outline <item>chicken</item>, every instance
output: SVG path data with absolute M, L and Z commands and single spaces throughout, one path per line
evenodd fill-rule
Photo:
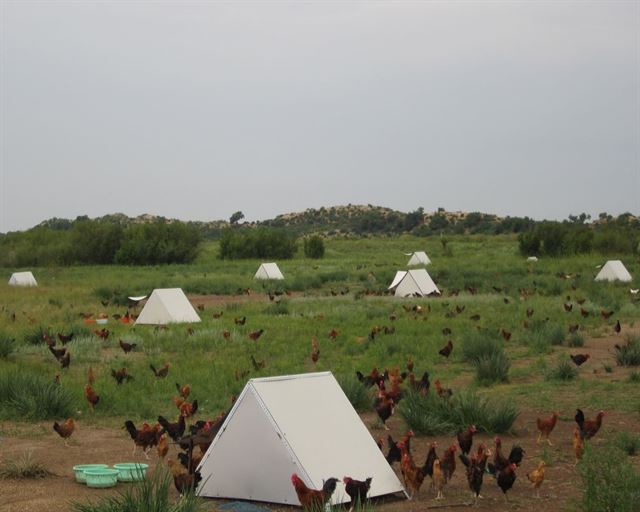
M 389 448 L 388 452 L 385 458 L 389 464 L 389 465 L 393 466 L 393 462 L 401 462 L 401 452 L 397 444 L 394 440 L 390 434 L 387 439 Z
M 183 385 L 178 384 L 177 382 L 175 383 L 176 389 L 179 394 L 184 400 L 188 399 L 189 395 L 191 391 L 191 386 L 187 384 Z
M 335 341 L 335 340 L 339 334 L 339 331 L 335 330 L 337 329 L 333 329 L 328 333 L 328 337 Z
M 64 357 L 68 350 L 68 349 L 64 347 L 60 349 L 56 349 L 53 345 L 48 345 L 49 350 L 59 363 L 63 357 Z
M 134 443 L 134 449 L 132 453 L 133 455 L 139 445 L 143 449 L 144 456 L 148 459 L 148 452 L 153 446 L 157 446 L 161 435 L 161 427 L 158 423 L 152 427 L 145 423 L 139 431 L 131 420 L 126 420 L 124 426 Z
M 64 345 L 72 340 L 74 333 L 72 332 L 67 335 L 65 335 L 59 332 L 58 331 L 57 336 L 61 343 Z
M 569 325 L 569 327 L 568 329 L 571 334 L 576 333 L 579 329 L 580 328 L 579 324 L 572 324 L 574 325 Z
M 155 368 L 154 365 L 150 364 L 150 368 L 154 374 L 157 378 L 163 378 L 167 377 L 171 364 L 169 363 L 164 363 L 166 364 L 162 367 L 158 369 Z
M 412 456 L 405 441 L 401 441 L 398 445 L 401 451 L 401 464 L 400 468 L 406 486 L 409 492 L 409 499 L 412 499 L 419 491 L 425 477 L 425 472 L 423 467 L 416 466 Z
M 228 330 L 224 330 L 222 334 L 225 339 L 229 339 L 231 335 L 230 331 Z
M 449 388 L 443 388 L 438 378 L 434 383 L 435 388 L 437 393 L 440 398 L 446 399 L 450 398 L 453 394 L 453 391 Z
M 134 379 L 132 375 L 129 374 L 126 367 L 123 367 L 117 370 L 111 369 L 111 373 L 112 377 L 116 380 L 117 384 L 120 385 L 124 382 L 127 382 Z
M 452 332 L 450 328 L 448 327 L 446 327 L 442 329 L 442 333 L 444 336 L 448 336 L 451 335 Z
M 476 500 L 480 497 L 480 493 L 487 462 L 490 453 L 484 444 L 480 444 L 478 448 L 477 453 L 470 458 L 467 455 L 463 453 L 459 455 L 460 460 L 466 467 L 466 474 L 469 487 L 473 494 L 474 500 Z
M 180 415 L 177 422 L 171 424 L 164 416 L 158 416 L 158 424 L 160 424 L 165 432 L 169 435 L 170 438 L 177 442 L 183 435 L 185 430 L 185 416 Z
M 519 445 L 514 445 L 511 450 L 509 457 L 505 457 L 502 453 L 502 442 L 500 438 L 496 436 L 494 439 L 495 446 L 495 450 L 493 462 L 488 464 L 488 471 L 495 476 L 509 465 L 513 463 L 517 466 L 523 461 L 524 451 Z
M 476 314 L 471 316 L 470 315 L 470 319 L 474 321 L 479 321 L 481 317 L 479 314 Z
M 423 468 L 424 474 L 431 477 L 433 480 L 433 473 L 434 461 L 439 460 L 436 452 L 437 444 L 435 441 L 431 443 Z
M 320 352 L 317 339 L 314 335 L 314 337 L 312 337 L 312 344 L 311 359 L 314 364 L 319 360 Z
M 176 490 L 182 495 L 192 492 L 196 489 L 201 479 L 200 472 L 188 473 L 177 461 L 169 459 L 167 462 L 172 474 Z
M 516 464 L 512 463 L 509 464 L 498 472 L 496 477 L 497 483 L 504 495 L 506 501 L 508 501 L 507 492 L 513 485 L 516 479 Z
M 618 334 L 621 332 L 621 325 L 619 320 L 618 320 L 615 325 L 614 328 L 615 333 Z
M 258 371 L 265 368 L 266 364 L 265 360 L 257 361 L 253 355 L 251 355 L 250 358 L 255 371 Z
M 224 311 L 219 311 L 221 312 L 216 312 L 212 313 L 212 316 L 214 319 L 218 319 L 222 317 L 224 313 Z
M 606 320 L 608 320 L 614 313 L 613 309 L 612 311 L 601 310 L 600 313 L 601 317 Z
M 509 341 L 511 337 L 512 333 L 507 331 L 503 328 L 501 328 L 500 331 L 501 336 L 502 336 L 505 341 Z
M 360 371 L 356 371 L 356 375 L 358 379 L 364 386 L 368 388 L 372 386 L 378 382 L 380 379 L 379 369 L 374 368 L 369 375 L 363 375 Z
M 62 369 L 66 369 L 70 366 L 71 354 L 69 350 L 68 349 L 65 353 L 59 360 L 60 365 Z
M 576 366 L 580 366 L 584 363 L 590 358 L 590 354 L 578 354 L 574 355 L 570 354 L 570 357 Z
M 59 436 L 64 439 L 65 446 L 68 446 L 68 438 L 73 434 L 75 427 L 75 423 L 73 418 L 69 418 L 61 424 L 57 422 L 53 422 L 53 430 L 58 433 Z
M 246 316 L 244 316 L 240 318 L 234 318 L 234 323 L 237 325 L 245 325 L 246 321 Z
M 526 311 L 526 315 L 529 319 L 534 313 L 534 309 L 532 308 L 528 308 Z
M 582 317 L 585 318 L 589 316 L 590 315 L 589 311 L 581 307 L 580 310 Z
M 539 444 L 543 436 L 549 445 L 550 446 L 554 446 L 549 439 L 551 433 L 555 427 L 559 414 L 558 412 L 553 412 L 552 417 L 545 419 L 537 418 L 537 426 L 539 433 L 537 440 L 537 444 Z
M 468 454 L 471 450 L 473 442 L 473 436 L 477 431 L 475 425 L 471 425 L 465 431 L 461 431 L 457 433 L 457 437 L 458 443 L 463 454 Z
M 353 512 L 354 506 L 362 507 L 366 500 L 366 497 L 371 485 L 372 479 L 370 476 L 364 481 L 355 480 L 350 477 L 346 476 L 342 478 L 345 485 L 345 491 L 351 500 L 349 512 Z
M 98 404 L 100 397 L 96 394 L 94 390 L 90 384 L 86 384 L 84 387 L 84 395 L 92 411 L 94 411 L 94 407 Z
M 121 339 L 119 339 L 119 345 L 124 352 L 126 354 L 127 354 L 133 350 L 137 345 L 136 343 L 132 343 L 126 342 Z
M 408 358 L 406 362 L 406 367 L 408 371 L 409 372 L 413 372 L 414 366 L 414 360 L 413 362 L 412 358 Z
M 527 479 L 532 483 L 533 487 L 536 491 L 536 498 L 540 497 L 539 493 L 539 489 L 544 481 L 545 475 L 545 461 L 540 461 L 537 468 L 529 473 L 526 474 Z
M 110 333 L 110 331 L 104 328 L 100 329 L 102 330 L 95 330 L 93 331 L 95 335 L 106 341 L 109 337 Z
M 602 424 L 602 420 L 604 416 L 604 412 L 600 410 L 594 419 L 585 420 L 584 414 L 581 409 L 577 409 L 576 414 L 574 418 L 580 430 L 580 434 L 582 439 L 587 440 L 591 439 L 599 430 Z
M 325 481 L 321 490 L 310 489 L 294 472 L 291 477 L 291 481 L 293 485 L 300 503 L 303 509 L 321 510 L 331 497 L 336 488 L 338 480 L 335 478 L 330 478 Z
M 565 312 L 571 312 L 573 307 L 573 304 L 569 304 L 565 303 L 563 304 Z
M 256 341 L 260 338 L 264 331 L 264 329 L 259 329 L 259 330 L 252 332 L 249 333 L 248 336 L 251 340 Z
M 166 435 L 162 434 L 158 440 L 157 448 L 156 446 L 158 457 L 163 460 L 166 456 L 168 452 L 169 448 L 169 446 Z
M 393 415 L 395 408 L 395 404 L 393 399 L 387 398 L 383 398 L 375 407 L 376 412 L 378 416 L 382 422 L 385 430 L 389 430 L 389 428 L 386 424 L 386 420 Z
M 440 466 L 442 472 L 446 483 L 450 480 L 456 468 L 456 464 L 455 453 L 457 449 L 456 445 L 452 444 L 445 452 L 442 458 Z
M 173 396 L 172 400 L 176 406 L 180 411 L 180 415 L 187 417 L 193 416 L 197 411 L 198 407 L 198 403 L 196 399 L 192 403 L 186 402 L 183 398 Z
M 187 452 L 180 452 L 177 456 L 182 466 L 186 469 L 188 473 L 193 474 L 197 468 L 201 461 L 203 457 L 202 453 L 198 455 L 192 453 L 192 450 L 188 450 Z M 189 458 L 189 453 L 191 453 L 191 458 Z
M 410 373 L 409 378 L 409 383 L 412 388 L 413 389 L 423 395 L 425 395 L 428 393 L 430 386 L 429 374 L 426 370 L 419 381 L 416 381 L 413 373 Z
M 579 428 L 575 428 L 573 434 L 573 439 L 572 444 L 576 460 L 576 465 L 582 457 L 584 450 L 584 442 Z
M 446 483 L 446 479 L 441 469 L 441 464 L 439 459 L 436 459 L 433 464 L 433 474 L 432 478 L 433 484 L 437 492 L 436 500 L 444 499 L 443 493 L 442 493 L 444 486 Z
M 447 358 L 448 358 L 451 353 L 453 349 L 453 344 L 452 340 L 449 340 L 445 346 L 439 350 L 439 354 Z

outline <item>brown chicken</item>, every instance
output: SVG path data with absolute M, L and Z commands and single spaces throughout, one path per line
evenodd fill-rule
M 86 384 L 84 388 L 84 395 L 93 413 L 95 407 L 98 403 L 100 398 L 96 393 L 90 384 Z
M 187 384 L 183 385 L 178 384 L 177 382 L 175 383 L 177 391 L 181 397 L 185 400 L 188 399 L 189 395 L 191 391 L 191 386 Z
M 393 415 L 395 408 L 395 404 L 394 400 L 385 396 L 385 397 L 380 398 L 378 402 L 375 406 L 375 410 L 383 424 L 385 430 L 389 430 L 389 428 L 386 424 L 386 421 Z
M 224 330 L 222 334 L 225 339 L 229 339 L 231 335 L 230 331 L 228 330 Z
M 574 325 L 569 325 L 569 327 L 568 329 L 571 334 L 576 333 L 579 329 L 580 328 L 579 324 L 572 324 Z
M 540 498 L 539 489 L 544 481 L 545 475 L 545 461 L 540 461 L 537 468 L 529 473 L 526 474 L 527 479 L 532 483 L 533 487 L 536 491 L 536 498 Z
M 167 377 L 171 364 L 167 362 L 165 365 L 158 369 L 155 368 L 154 365 L 150 364 L 150 368 L 151 370 L 157 378 L 163 378 Z
M 580 308 L 580 311 L 583 318 L 585 318 L 589 316 L 590 315 L 589 311 L 584 309 L 585 308 Z
M 124 352 L 126 354 L 127 354 L 133 350 L 137 345 L 136 343 L 132 343 L 126 342 L 121 339 L 119 339 L 119 345 Z
M 59 360 L 60 365 L 62 369 L 66 369 L 70 366 L 71 354 L 69 350 L 68 349 L 65 353 Z
M 402 441 L 398 444 L 401 454 L 400 468 L 406 487 L 409 492 L 409 499 L 412 499 L 419 491 L 425 477 L 425 472 L 423 468 L 416 465 L 406 443 Z
M 583 412 L 581 409 L 577 409 L 576 414 L 574 418 L 580 430 L 580 434 L 582 439 L 588 440 L 595 436 L 601 427 L 604 415 L 604 411 L 599 411 L 595 418 L 586 420 Z
M 127 420 L 124 425 L 134 443 L 134 449 L 132 454 L 134 454 L 138 446 L 142 448 L 145 456 L 148 460 L 148 452 L 153 446 L 157 446 L 161 435 L 161 427 L 158 423 L 152 427 L 145 423 L 142 425 L 141 429 L 137 430 L 132 420 Z
M 251 340 L 256 341 L 260 338 L 264 331 L 264 329 L 259 329 L 259 330 L 249 333 L 248 336 Z
M 621 325 L 619 320 L 618 320 L 615 325 L 614 328 L 615 333 L 618 334 L 621 332 Z
M 64 345 L 72 340 L 74 334 L 72 331 L 70 334 L 66 335 L 62 333 L 58 332 L 57 336 L 61 343 Z
M 446 482 L 450 480 L 456 468 L 456 460 L 455 455 L 457 448 L 455 444 L 451 444 L 447 449 L 444 454 L 441 461 L 440 467 Z
M 569 304 L 565 303 L 563 305 L 565 311 L 567 312 L 571 312 L 573 307 L 573 304 Z
M 234 319 L 234 323 L 237 325 L 245 325 L 246 321 L 246 316 L 242 316 L 244 317 Z
M 110 333 L 110 331 L 104 328 L 100 329 L 102 330 L 95 330 L 93 331 L 95 335 L 106 341 L 109 337 Z
M 306 510 L 321 510 L 328 501 L 335 490 L 338 480 L 335 478 L 330 478 L 325 481 L 321 490 L 310 489 L 295 473 L 291 475 L 291 480 L 302 508 Z
M 265 360 L 257 361 L 253 355 L 251 355 L 250 358 L 255 371 L 258 371 L 265 368 L 266 364 Z
M 545 419 L 537 418 L 537 426 L 539 433 L 537 440 L 538 445 L 541 441 L 542 437 L 544 437 L 549 445 L 550 446 L 554 446 L 549 439 L 551 433 L 555 427 L 559 414 L 558 412 L 553 412 L 552 417 Z
M 198 408 L 198 403 L 195 399 L 191 404 L 182 398 L 174 396 L 172 400 L 176 406 L 180 411 L 180 416 L 188 417 L 192 416 L 197 412 Z
M 434 383 L 435 388 L 437 393 L 440 398 L 446 399 L 450 398 L 453 394 L 453 391 L 449 388 L 443 388 L 438 378 Z
M 64 423 L 60 424 L 58 422 L 54 422 L 53 426 L 53 430 L 57 432 L 60 437 L 64 439 L 65 446 L 68 446 L 68 438 L 73 434 L 75 427 L 75 423 L 73 418 L 68 418 Z
M 601 317 L 606 320 L 607 320 L 614 314 L 614 310 L 610 311 L 601 310 L 600 313 Z
M 570 357 L 576 366 L 580 366 L 586 362 L 590 357 L 590 355 L 588 354 L 578 354 L 574 355 L 570 354 Z
M 168 452 L 169 448 L 169 446 L 166 435 L 162 434 L 158 440 L 157 448 L 156 446 L 158 457 L 163 460 L 166 456 Z
M 452 340 L 449 340 L 445 346 L 439 350 L 439 354 L 447 358 L 448 358 L 451 353 L 453 349 L 453 344 Z
M 505 341 L 509 341 L 511 337 L 512 333 L 507 331 L 503 328 L 501 328 L 500 331 L 501 336 L 502 336 Z
M 193 492 L 201 480 L 200 472 L 188 473 L 179 462 L 170 459 L 167 462 L 172 474 L 176 490 L 182 495 Z
M 470 425 L 465 431 L 461 431 L 457 433 L 457 437 L 458 443 L 463 454 L 468 454 L 471 450 L 473 442 L 473 436 L 477 431 L 475 425 Z
M 433 464 L 433 473 L 432 480 L 434 487 L 437 491 L 436 500 L 444 499 L 443 493 L 443 489 L 446 483 L 446 480 L 443 473 L 441 469 L 441 463 L 439 459 L 436 459 Z
M 330 338 L 335 341 L 335 340 L 339 334 L 339 331 L 335 330 L 337 329 L 333 329 L 329 332 L 328 337 Z
M 320 354 L 320 352 L 318 342 L 316 336 L 312 337 L 312 344 L 311 359 L 314 364 L 318 362 Z
M 372 478 L 368 478 L 364 481 L 359 481 L 347 476 L 343 477 L 343 482 L 345 485 L 345 491 L 350 497 L 350 505 L 349 512 L 352 512 L 355 506 L 363 507 L 365 506 L 366 496 L 370 489 Z
M 112 377 L 116 380 L 117 384 L 120 385 L 124 382 L 129 382 L 127 381 L 133 380 L 133 376 L 129 374 L 126 367 L 123 367 L 117 370 L 111 368 L 111 373 Z

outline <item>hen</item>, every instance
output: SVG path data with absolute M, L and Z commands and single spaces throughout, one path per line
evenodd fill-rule
M 176 461 L 172 460 L 168 460 L 167 463 L 170 468 L 173 478 L 176 490 L 182 495 L 192 492 L 196 489 L 201 480 L 201 476 L 199 472 L 189 473 Z
M 158 369 L 155 368 L 154 365 L 150 364 L 150 368 L 154 374 L 157 378 L 163 378 L 167 377 L 169 369 L 171 365 L 170 363 L 164 363 L 166 364 L 162 367 Z
M 159 458 L 163 459 L 165 458 L 167 454 L 169 449 L 169 445 L 167 441 L 167 436 L 163 434 L 159 437 L 158 443 L 156 449 L 157 449 L 157 453 Z
M 395 405 L 393 399 L 383 398 L 376 404 L 375 409 L 378 416 L 382 422 L 385 430 L 389 430 L 389 428 L 386 424 L 386 422 L 393 413 L 395 409 Z
M 293 485 L 300 503 L 303 509 L 321 510 L 331 497 L 336 488 L 338 480 L 335 478 L 330 478 L 325 481 L 321 490 L 310 489 L 294 472 L 291 477 L 291 481 Z
M 588 440 L 595 436 L 599 430 L 602 424 L 602 420 L 604 416 L 604 412 L 600 410 L 594 419 L 585 420 L 584 414 L 581 409 L 577 409 L 576 414 L 574 418 L 580 430 L 580 434 L 582 439 Z
M 58 433 L 59 436 L 64 439 L 65 446 L 68 446 L 68 438 L 73 434 L 75 427 L 75 423 L 73 418 L 69 418 L 61 424 L 54 422 L 53 426 L 53 430 Z
M 95 406 L 98 404 L 100 397 L 96 394 L 94 390 L 90 384 L 86 384 L 84 388 L 84 395 L 92 411 L 93 411 Z
M 443 492 L 444 485 L 446 484 L 446 480 L 443 473 L 441 469 L 441 464 L 439 459 L 435 459 L 433 466 L 433 474 L 432 478 L 433 484 L 437 492 L 436 500 L 444 499 Z
M 172 439 L 177 442 L 183 435 L 185 430 L 185 417 L 182 415 L 180 415 L 177 422 L 173 423 L 169 422 L 166 418 L 162 416 L 158 416 L 158 422 L 169 436 Z
M 412 456 L 405 442 L 401 441 L 398 445 L 401 451 L 401 472 L 406 486 L 409 492 L 409 499 L 412 499 L 419 491 L 425 477 L 425 472 L 423 467 L 416 466 Z
M 456 467 L 455 453 L 457 448 L 453 443 L 445 452 L 442 458 L 440 466 L 446 483 L 451 479 Z
M 539 444 L 543 436 L 549 445 L 549 446 L 553 446 L 549 438 L 551 433 L 555 427 L 559 414 L 558 412 L 553 412 L 552 417 L 545 419 L 537 418 L 537 427 L 539 431 L 537 442 Z
M 439 354 L 447 358 L 448 358 L 451 353 L 453 349 L 453 344 L 452 340 L 449 340 L 445 346 L 441 349 L 439 350 Z
M 259 329 L 259 330 L 252 332 L 249 333 L 248 336 L 251 340 L 256 341 L 260 338 L 264 331 L 264 329 Z
M 124 352 L 126 354 L 132 351 L 137 345 L 136 343 L 132 343 L 126 342 L 121 339 L 119 339 L 119 345 Z
M 179 394 L 184 400 L 188 399 L 189 395 L 191 391 L 191 386 L 187 384 L 183 385 L 178 384 L 177 382 L 175 383 L 176 389 Z
M 134 449 L 132 454 L 134 454 L 138 446 L 142 448 L 145 456 L 148 460 L 149 457 L 147 452 L 155 445 L 156 447 L 161 436 L 161 427 L 158 423 L 152 427 L 145 423 L 139 431 L 131 420 L 127 420 L 124 425 L 134 443 Z
M 362 507 L 366 500 L 366 497 L 371 485 L 372 480 L 371 476 L 364 481 L 355 480 L 350 477 L 346 476 L 342 479 L 345 486 L 345 491 L 351 500 L 351 504 L 349 512 L 353 512 L 354 506 Z
M 120 385 L 124 382 L 127 382 L 134 379 L 132 375 L 129 374 L 127 369 L 128 368 L 124 367 L 117 370 L 111 369 L 111 373 L 112 377 L 116 380 L 117 384 Z
M 575 456 L 576 462 L 575 460 L 576 465 L 582 457 L 584 450 L 584 442 L 582 438 L 581 433 L 579 428 L 575 428 L 574 431 L 572 444 Z
M 516 464 L 511 463 L 497 473 L 497 483 L 504 495 L 506 501 L 508 501 L 507 492 L 512 487 L 515 482 L 516 478 Z
M 457 437 L 458 443 L 460 447 L 462 454 L 468 454 L 471 450 L 473 442 L 473 436 L 477 431 L 475 425 L 470 425 L 467 430 L 458 432 Z
M 480 444 L 476 454 L 470 458 L 464 453 L 460 454 L 459 457 L 461 461 L 466 467 L 467 480 L 475 501 L 479 498 L 488 457 L 490 453 L 484 444 Z
M 545 461 L 540 461 L 537 468 L 529 473 L 526 474 L 527 479 L 531 482 L 533 486 L 536 491 L 536 498 L 540 498 L 539 492 L 539 488 L 540 488 L 544 480 L 545 476 Z
M 574 355 L 570 354 L 570 357 L 576 366 L 580 366 L 584 363 L 590 358 L 590 354 L 578 354 Z

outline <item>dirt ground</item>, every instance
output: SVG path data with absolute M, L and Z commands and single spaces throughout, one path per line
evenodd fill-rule
M 121 483 L 113 489 L 95 490 L 75 482 L 72 467 L 77 464 L 89 463 L 148 462 L 151 470 L 159 463 L 156 452 L 152 450 L 149 462 L 139 450 L 132 456 L 133 444 L 125 430 L 116 428 L 92 427 L 79 423 L 67 447 L 51 428 L 52 422 L 32 424 L 7 422 L 0 422 L 0 464 L 31 452 L 33 460 L 44 464 L 53 475 L 39 480 L 0 480 L 0 512 L 39 512 L 51 510 L 62 511 L 71 510 L 73 502 L 93 501 L 124 490 L 128 484 Z M 549 415 L 550 411 L 528 410 L 525 404 L 520 404 L 521 414 L 514 425 L 518 436 L 502 436 L 504 448 L 508 451 L 514 442 L 525 448 L 525 460 L 517 472 L 517 481 L 509 494 L 510 502 L 506 503 L 500 490 L 493 479 L 487 476 L 483 488 L 484 499 L 479 501 L 476 510 L 484 511 L 531 510 L 558 511 L 565 510 L 579 498 L 578 480 L 575 468 L 571 440 L 575 424 L 571 415 L 564 410 L 551 437 L 554 447 L 536 446 L 536 417 Z M 470 497 L 463 466 L 458 462 L 456 472 L 444 491 L 445 500 L 435 501 L 427 480 L 413 502 L 398 498 L 387 498 L 376 501 L 375 508 L 383 512 L 410 512 L 434 508 L 453 509 L 470 505 Z M 588 339 L 585 347 L 565 350 L 572 353 L 587 352 L 593 357 L 580 369 L 584 377 L 613 381 L 625 378 L 628 371 L 619 367 L 612 373 L 604 372 L 603 363 L 615 365 L 612 346 L 621 339 L 613 334 L 602 337 Z M 614 411 L 607 411 L 602 430 L 591 442 L 601 443 L 614 432 L 624 430 L 640 433 L 640 425 L 636 415 L 627 415 Z M 438 443 L 438 454 L 456 440 L 451 437 L 419 437 L 412 440 L 412 450 L 417 463 L 424 461 L 430 443 L 435 439 Z M 541 497 L 537 500 L 525 474 L 535 468 L 543 454 L 547 461 L 546 478 L 541 490 Z M 386 437 L 387 432 L 381 429 L 374 413 L 366 413 L 360 416 L 374 438 Z M 388 421 L 391 435 L 397 440 L 405 433 L 402 420 L 395 416 Z M 492 448 L 494 443 L 489 436 L 477 435 L 474 443 L 484 442 Z M 209 500 L 210 509 L 214 510 L 223 501 Z M 293 510 L 286 507 L 265 505 L 273 510 Z M 176 458 L 173 446 L 167 458 Z M 639 325 L 626 331 L 640 331 Z M 586 411 L 589 417 L 596 411 Z M 175 499 L 178 494 L 172 489 Z

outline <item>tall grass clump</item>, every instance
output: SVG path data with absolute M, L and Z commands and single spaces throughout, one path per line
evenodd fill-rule
M 618 448 L 630 456 L 634 456 L 640 454 L 640 436 L 636 434 L 629 432 L 619 432 L 613 440 L 613 444 Z
M 409 393 L 400 404 L 400 412 L 411 429 L 418 434 L 427 435 L 452 435 L 474 423 L 480 431 L 491 434 L 509 432 L 519 414 L 515 405 L 512 401 L 504 400 L 498 401 L 479 396 L 474 390 L 464 390 L 455 394 L 449 399 L 443 399 L 433 392 L 424 396 L 418 393 Z
M 32 452 L 29 451 L 16 458 L 7 459 L 0 467 L 0 478 L 7 479 L 37 479 L 47 477 L 50 473 L 43 464 L 33 460 L 32 456 Z
M 503 344 L 499 338 L 486 331 L 471 330 L 464 334 L 462 341 L 462 351 L 464 360 L 473 363 L 484 357 L 488 357 L 497 352 L 503 352 Z
M 552 346 L 561 345 L 565 339 L 565 333 L 561 324 L 557 323 L 553 323 L 546 321 L 536 321 L 531 324 L 527 332 L 525 339 L 526 344 L 536 353 L 546 353 L 550 352 Z
M 52 337 L 56 335 L 50 329 L 42 326 L 38 326 L 24 333 L 24 341 L 31 345 L 39 345 L 44 343 L 45 336 L 49 336 Z
M 640 366 L 640 336 L 635 338 L 630 338 L 626 344 L 619 347 L 616 351 L 616 360 L 618 365 L 625 366 Z
M 353 375 L 345 374 L 343 375 L 338 375 L 337 379 L 342 389 L 354 408 L 359 412 L 369 409 L 371 405 L 371 398 L 368 389 Z
M 0 418 L 15 419 L 43 420 L 65 418 L 71 416 L 74 410 L 74 399 L 68 391 L 56 384 L 50 379 L 38 374 L 21 371 L 10 371 L 0 375 Z
M 554 380 L 567 381 L 575 379 L 578 375 L 578 371 L 570 360 L 559 359 L 556 365 L 549 368 L 546 374 L 546 380 Z
M 570 334 L 567 341 L 567 345 L 570 347 L 580 347 L 584 346 L 585 341 L 583 335 L 577 332 L 576 332 Z
M 585 512 L 637 512 L 640 499 L 640 474 L 629 461 L 625 453 L 611 445 L 603 447 L 596 447 L 590 444 L 585 447 L 585 452 L 581 462 L 577 467 L 578 473 L 581 479 L 582 497 L 581 509 Z
M 7 359 L 15 349 L 15 339 L 11 338 L 8 334 L 4 332 L 0 332 L 0 359 Z
M 476 371 L 476 379 L 480 385 L 490 385 L 494 383 L 507 381 L 510 364 L 509 360 L 504 352 L 502 341 L 495 336 L 487 332 L 469 331 L 464 337 L 462 342 L 463 358 L 472 363 Z
M 488 356 L 483 356 L 474 362 L 474 366 L 476 371 L 476 379 L 480 385 L 487 386 L 496 383 L 508 381 L 508 374 L 510 366 L 510 361 L 502 350 L 493 353 Z
M 184 495 L 174 503 L 169 502 L 169 491 L 172 484 L 171 475 L 166 471 L 156 470 L 151 476 L 128 486 L 118 494 L 114 496 L 105 497 L 95 503 L 74 503 L 72 511 L 77 512 L 199 512 L 205 510 L 202 501 L 192 493 Z

